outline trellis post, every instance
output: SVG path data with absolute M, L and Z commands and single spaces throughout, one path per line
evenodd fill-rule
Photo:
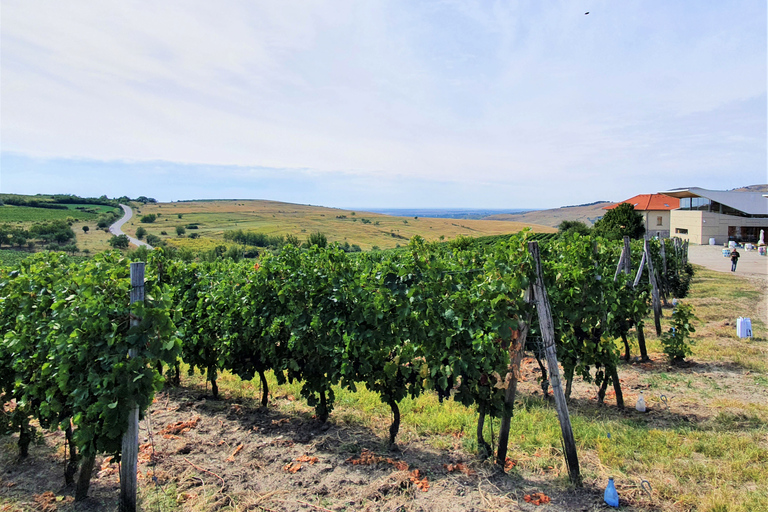
M 120 477 L 120 493 L 119 508 L 120 512 L 136 512 L 138 447 L 138 422 L 139 412 L 137 403 L 131 403 L 128 421 L 128 427 L 123 436 L 121 454 Z M 144 285 L 145 263 L 141 262 L 130 263 L 130 277 L 131 281 L 130 304 L 144 301 L 145 295 Z M 131 315 L 130 323 L 131 327 L 139 325 L 140 319 Z M 129 349 L 128 358 L 137 356 L 135 349 Z
M 543 279 L 538 243 L 534 241 L 528 243 L 529 251 L 532 254 L 536 276 L 533 285 L 535 302 L 539 320 L 540 329 L 545 351 L 549 372 L 549 379 L 552 387 L 563 439 L 564 454 L 571 482 L 581 487 L 581 479 L 577 452 L 565 396 L 561 385 L 559 369 L 556 355 L 554 325 Z
M 644 249 L 646 256 L 646 264 L 648 265 L 649 277 L 652 287 L 652 302 L 654 313 L 654 319 L 657 336 L 660 336 L 662 330 L 660 321 L 661 315 L 661 306 L 658 285 L 651 257 L 649 240 L 646 238 L 644 241 Z

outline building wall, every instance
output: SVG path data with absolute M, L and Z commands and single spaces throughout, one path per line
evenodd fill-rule
M 704 245 L 708 244 L 710 238 L 715 238 L 716 245 L 723 245 L 729 241 L 729 226 L 760 227 L 768 225 L 768 219 L 762 218 L 748 218 L 701 211 L 673 210 L 670 216 L 670 226 L 671 236 L 677 236 L 692 243 Z M 689 231 L 686 233 L 679 233 L 680 229 Z
M 644 223 L 646 230 L 646 234 L 651 237 L 659 236 L 661 238 L 669 238 L 671 226 L 670 221 L 670 211 L 666 210 L 660 211 L 649 210 L 647 211 L 642 211 L 644 219 Z M 661 225 L 658 221 L 661 216 Z

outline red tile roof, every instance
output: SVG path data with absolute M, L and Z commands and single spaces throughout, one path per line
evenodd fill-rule
M 641 194 L 621 202 L 602 208 L 607 210 L 612 209 L 623 203 L 628 203 L 633 204 L 635 210 L 648 211 L 648 210 L 655 211 L 671 210 L 679 208 L 679 199 L 674 197 L 669 196 L 662 194 Z

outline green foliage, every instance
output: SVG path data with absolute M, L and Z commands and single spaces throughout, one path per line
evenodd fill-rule
M 592 229 L 584 223 L 580 221 L 572 220 L 566 220 L 561 222 L 558 226 L 558 234 L 560 235 L 567 236 L 573 233 L 577 233 L 583 236 L 591 234 Z
M 225 231 L 223 235 L 224 240 L 231 241 L 243 245 L 257 247 L 266 247 L 274 249 L 278 249 L 287 243 L 287 239 L 280 235 L 268 235 L 263 233 L 253 232 L 247 232 L 239 229 L 235 230 Z M 293 246 L 299 246 L 298 239 L 292 236 Z
M 307 246 L 317 246 L 321 248 L 326 248 L 328 243 L 326 235 L 318 231 L 315 231 L 310 234 L 307 240 Z
M 146 243 L 154 247 L 157 247 L 163 245 L 163 241 L 159 236 L 152 234 L 148 234 L 146 237 Z
M 129 247 L 130 241 L 127 235 L 123 234 L 118 236 L 114 236 L 110 238 L 109 243 L 113 248 L 122 249 L 126 249 Z
M 186 230 L 184 226 L 176 226 L 176 229 L 175 229 L 178 236 L 183 236 L 186 232 Z
M 136 230 L 135 234 L 137 239 L 141 240 L 147 234 L 147 230 L 141 226 L 139 226 Z
M 634 206 L 629 203 L 620 203 L 617 207 L 607 211 L 605 215 L 595 223 L 594 230 L 594 234 L 611 240 L 622 240 L 624 236 L 628 236 L 632 239 L 637 239 L 642 238 L 645 233 L 644 223 L 642 214 L 634 210 Z
M 158 216 L 159 215 L 152 213 L 154 214 L 143 215 L 140 220 L 140 222 L 145 223 L 151 223 L 155 222 Z
M 672 324 L 668 332 L 662 334 L 661 341 L 664 351 L 673 363 L 679 363 L 683 361 L 685 357 L 692 353 L 691 346 L 694 342 L 690 337 L 691 333 L 696 332 L 692 322 L 699 319 L 694 316 L 693 306 L 686 304 L 678 303 L 672 314 Z
M 147 301 L 129 306 L 128 260 L 115 253 L 106 253 L 74 264 L 61 253 L 39 253 L 25 260 L 9 271 L 0 273 L 0 326 L 5 334 L 0 349 L 0 390 L 4 402 L 14 398 L 18 405 L 8 424 L 21 426 L 33 417 L 45 428 L 64 428 L 72 422 L 74 426 L 74 442 L 83 455 L 88 456 L 101 452 L 119 457 L 122 436 L 127 428 L 128 413 L 134 403 L 144 412 L 162 381 L 154 368 L 157 361 L 174 361 L 179 347 L 165 302 L 151 268 L 145 285 Z M 141 319 L 137 326 L 130 326 L 131 314 Z M 130 349 L 134 352 L 131 358 L 126 357 Z

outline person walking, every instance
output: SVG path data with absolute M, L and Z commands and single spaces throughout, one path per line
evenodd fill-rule
M 740 255 L 736 249 L 735 247 L 731 253 L 730 257 L 732 264 L 731 272 L 735 272 L 737 265 L 738 260 L 740 256 Z

